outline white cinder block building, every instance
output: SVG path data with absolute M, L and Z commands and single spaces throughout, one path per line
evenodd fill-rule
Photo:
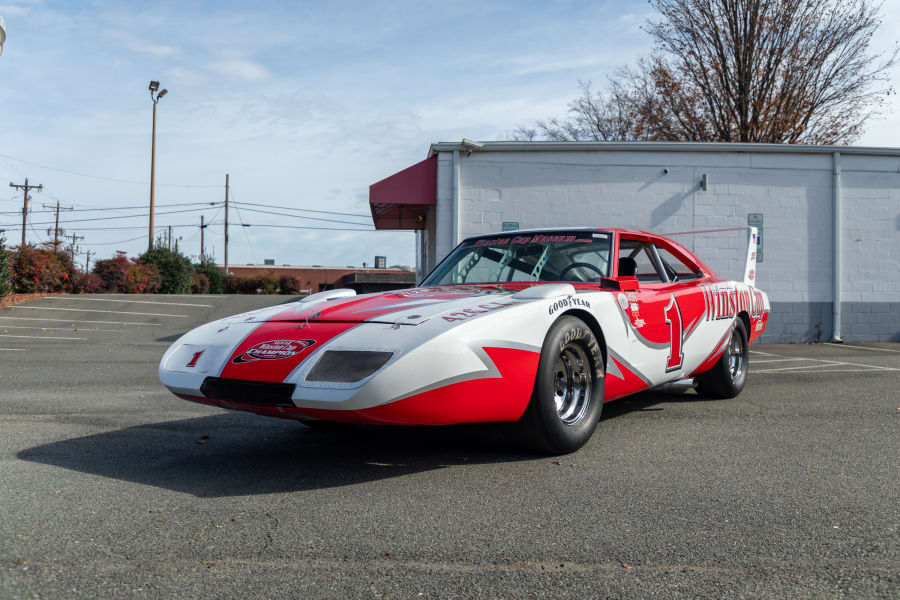
M 370 186 L 370 204 L 376 227 L 383 229 L 415 229 L 419 280 L 465 237 L 508 229 L 559 226 L 618 226 L 661 233 L 758 225 L 763 236 L 757 277 L 759 287 L 767 291 L 773 307 L 764 341 L 777 342 L 827 341 L 837 335 L 848 341 L 900 341 L 900 148 L 882 148 L 710 143 L 464 142 L 434 143 L 425 160 Z M 723 277 L 740 277 L 746 240 L 739 231 L 678 238 Z

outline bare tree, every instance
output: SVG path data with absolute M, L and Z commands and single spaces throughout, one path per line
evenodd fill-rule
M 897 61 L 897 50 L 887 55 L 870 54 L 870 42 L 881 23 L 880 4 L 862 0 L 650 0 L 663 18 L 647 25 L 655 47 L 654 55 L 627 73 L 640 119 L 639 134 L 648 139 L 831 144 L 851 142 L 858 138 L 867 119 L 881 110 L 889 93 L 888 74 Z
M 569 104 L 568 118 L 549 117 L 536 122 L 534 127 L 519 125 L 513 135 L 513 139 L 520 141 L 532 141 L 540 136 L 550 141 L 623 141 L 636 139 L 636 131 L 637 117 L 632 112 L 635 105 L 626 91 L 616 80 L 610 80 L 608 93 L 593 92 L 591 82 L 580 81 L 581 95 Z
M 846 144 L 858 139 L 867 120 L 884 109 L 886 98 L 894 92 L 889 83 L 890 72 L 898 60 L 898 50 L 884 54 L 871 53 L 871 39 L 881 25 L 881 4 L 870 0 L 649 0 L 662 17 L 645 28 L 655 44 L 651 56 L 618 73 L 607 94 L 590 94 L 590 86 L 582 84 L 582 96 L 570 103 L 569 118 L 537 121 L 535 133 L 549 139 L 643 139 L 647 140 Z

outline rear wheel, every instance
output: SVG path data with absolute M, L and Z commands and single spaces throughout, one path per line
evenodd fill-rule
M 711 370 L 699 376 L 697 390 L 699 394 L 708 397 L 724 399 L 736 397 L 742 390 L 746 383 L 749 360 L 749 345 L 747 339 L 747 331 L 742 319 L 738 318 L 736 320 L 723 354 Z
M 577 317 L 564 316 L 551 326 L 543 345 L 532 397 L 525 412 L 519 421 L 508 426 L 507 431 L 513 441 L 527 449 L 554 454 L 565 454 L 577 450 L 589 440 L 597 425 L 602 409 L 604 385 L 604 365 L 597 340 L 590 328 Z

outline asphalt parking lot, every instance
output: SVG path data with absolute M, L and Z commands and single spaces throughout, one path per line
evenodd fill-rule
M 602 598 L 750 598 L 897 597 L 900 593 L 898 528 L 900 435 L 900 344 L 753 346 L 749 385 L 735 401 L 706 401 L 692 393 L 676 396 L 652 392 L 607 405 L 597 434 L 581 452 L 556 458 L 518 454 L 489 425 L 442 428 L 362 428 L 332 432 L 313 431 L 297 423 L 223 411 L 179 400 L 162 388 L 155 373 L 160 355 L 177 336 L 200 322 L 286 300 L 278 297 L 152 296 L 62 296 L 0 310 L 0 597 L 365 598 Z

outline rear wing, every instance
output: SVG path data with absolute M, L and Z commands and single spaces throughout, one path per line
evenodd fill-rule
M 733 231 L 747 231 L 747 249 L 746 258 L 743 276 L 743 283 L 750 285 L 755 286 L 758 240 L 758 231 L 756 227 L 750 226 L 744 227 L 700 230 L 659 234 L 664 236 L 669 237 L 707 233 L 713 233 Z

